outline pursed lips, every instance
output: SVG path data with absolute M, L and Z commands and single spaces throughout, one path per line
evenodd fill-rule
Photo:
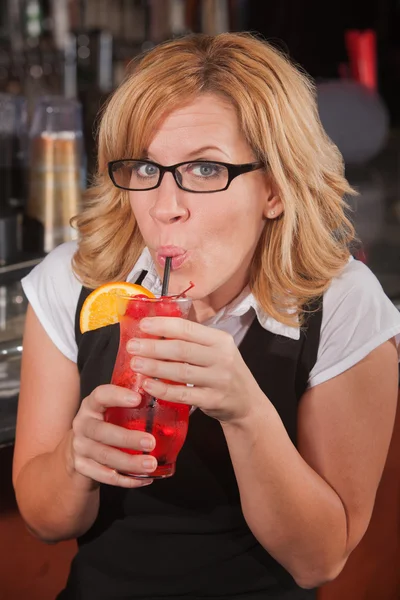
M 181 247 L 171 245 L 167 245 L 161 247 L 157 249 L 156 254 L 156 258 L 158 263 L 161 267 L 165 267 L 165 262 L 167 257 L 172 257 L 171 266 L 174 271 L 175 270 L 181 267 L 188 258 L 188 254 L 187 250 Z

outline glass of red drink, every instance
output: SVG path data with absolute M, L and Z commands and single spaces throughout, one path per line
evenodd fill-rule
M 105 414 L 105 421 L 133 430 L 145 431 L 151 433 L 155 437 L 156 445 L 153 451 L 149 452 L 121 448 L 119 449 L 132 455 L 149 454 L 155 457 L 158 462 L 157 469 L 149 475 L 129 473 L 131 477 L 148 478 L 165 478 L 174 475 L 177 457 L 183 445 L 187 433 L 190 407 L 184 404 L 174 403 L 155 398 L 143 391 L 142 384 L 146 376 L 133 371 L 130 364 L 133 355 L 128 353 L 126 349 L 127 342 L 132 338 L 156 338 L 141 331 L 139 325 L 142 318 L 158 316 L 187 318 L 191 305 L 191 299 L 184 297 L 172 297 L 150 298 L 139 296 L 128 297 L 120 295 L 118 299 L 118 306 L 120 329 L 120 337 L 119 348 L 114 367 L 111 383 L 141 393 L 142 401 L 138 407 L 130 408 L 113 407 L 108 409 Z

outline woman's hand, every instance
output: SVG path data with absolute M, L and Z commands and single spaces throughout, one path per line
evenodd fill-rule
M 237 422 L 242 420 L 254 411 L 263 395 L 257 383 L 242 358 L 231 336 L 227 333 L 179 318 L 156 317 L 143 319 L 140 326 L 144 332 L 167 339 L 133 339 L 128 342 L 127 350 L 134 355 L 130 364 L 134 371 L 149 376 L 143 383 L 143 388 L 152 395 L 161 399 L 195 406 L 222 422 Z M 172 385 L 166 383 L 161 380 L 192 384 L 192 386 Z
M 155 439 L 151 434 L 140 431 L 133 431 L 104 421 L 104 413 L 108 407 L 134 408 L 140 404 L 141 396 L 124 388 L 113 385 L 101 385 L 82 401 L 80 408 L 73 422 L 72 431 L 71 455 L 72 470 L 96 482 L 127 488 L 141 487 L 150 484 L 152 480 L 142 480 L 123 475 L 120 473 L 132 473 L 150 475 L 157 468 L 157 462 L 155 458 L 148 455 L 131 455 L 118 449 L 123 448 L 141 451 L 151 451 L 155 445 Z

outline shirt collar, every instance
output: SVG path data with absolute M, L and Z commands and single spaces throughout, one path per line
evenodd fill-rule
M 280 335 L 297 340 L 300 338 L 300 331 L 299 327 L 286 325 L 278 321 L 267 314 L 263 310 L 247 286 L 232 302 L 222 309 L 211 319 L 207 323 L 208 325 L 222 322 L 232 317 L 238 317 L 242 316 L 252 309 L 255 311 L 258 320 L 261 326 L 272 333 Z M 145 248 L 137 262 L 127 278 L 127 282 L 134 282 L 139 276 L 142 271 L 146 270 L 147 274 L 142 283 L 148 289 L 156 295 L 161 293 L 162 284 L 155 267 L 148 248 Z

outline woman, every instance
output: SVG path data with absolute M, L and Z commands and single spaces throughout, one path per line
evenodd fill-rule
M 30 304 L 27 316 L 14 467 L 14 484 L 21 513 L 35 536 L 51 542 L 78 537 L 79 547 L 66 588 L 59 598 L 103 599 L 136 598 L 311 598 L 317 586 L 336 577 L 367 528 L 389 444 L 396 409 L 398 356 L 394 336 L 400 332 L 400 317 L 367 267 L 351 258 L 349 248 L 354 232 L 344 213 L 343 195 L 352 191 L 344 178 L 341 156 L 321 129 L 309 81 L 268 45 L 247 35 L 226 34 L 215 37 L 191 36 L 160 45 L 135 62 L 132 72 L 107 104 L 100 126 L 98 175 L 90 193 L 91 200 L 75 221 L 81 241 L 57 247 L 23 282 Z M 106 407 L 138 405 L 141 397 L 109 383 L 116 350 L 116 325 L 82 335 L 76 326 L 83 300 L 92 289 L 111 280 L 135 281 L 147 272 L 142 285 L 158 294 L 166 255 L 176 255 L 169 292 L 178 293 L 194 280 L 192 320 L 156 318 L 143 321 L 142 328 L 167 340 L 130 341 L 128 350 L 136 354 L 131 368 L 146 375 L 145 389 L 157 397 L 196 406 L 174 478 L 146 483 L 117 472 L 152 473 L 157 466 L 153 457 L 131 456 L 115 448 L 152 449 L 155 439 L 149 434 L 124 430 L 103 421 Z M 194 383 L 194 387 L 166 385 L 156 378 Z

